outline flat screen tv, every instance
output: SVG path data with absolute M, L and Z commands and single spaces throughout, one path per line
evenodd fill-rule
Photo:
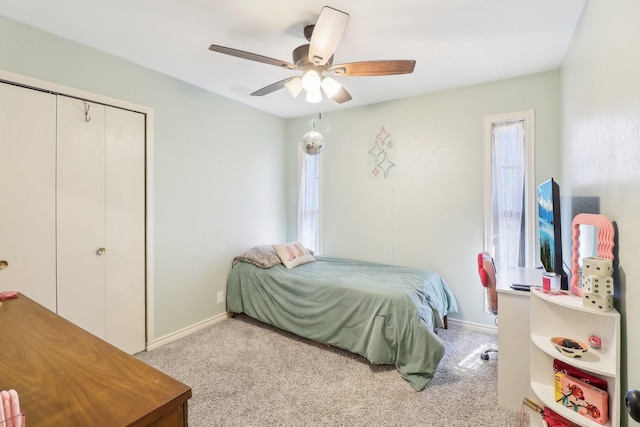
M 540 244 L 540 260 L 546 272 L 555 273 L 561 276 L 561 288 L 566 290 L 568 287 L 567 277 L 564 272 L 563 265 L 562 246 L 561 227 L 560 194 L 559 185 L 551 178 L 538 186 L 538 220 Z

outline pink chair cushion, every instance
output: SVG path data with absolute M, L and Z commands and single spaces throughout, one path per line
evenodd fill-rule
M 485 267 L 480 267 L 479 275 L 480 275 L 481 284 L 486 288 L 489 284 L 489 277 L 487 271 L 483 268 Z
M 488 283 L 488 278 L 486 270 L 484 268 L 484 259 L 485 257 L 484 252 L 479 252 L 477 258 L 478 270 L 481 282 L 484 287 L 487 287 Z
M 491 256 L 486 252 L 479 252 L 477 260 L 479 274 L 482 286 L 488 289 L 489 309 L 495 314 L 497 314 L 498 308 L 496 285 L 496 279 L 495 268 Z

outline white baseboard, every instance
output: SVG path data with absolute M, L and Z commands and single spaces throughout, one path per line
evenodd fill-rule
M 465 321 L 457 319 L 448 318 L 448 324 L 454 324 L 470 329 L 475 330 L 486 333 L 497 335 L 498 331 L 497 327 L 488 325 Z
M 146 350 L 149 351 L 160 347 L 178 339 L 186 336 L 206 327 L 224 320 L 229 317 L 226 312 L 195 324 L 173 333 L 156 339 L 146 344 Z
M 206 327 L 224 320 L 228 318 L 228 314 L 226 312 L 200 322 L 168 335 L 156 339 L 146 344 L 146 350 L 149 351 L 158 348 L 171 342 L 186 336 Z M 458 325 L 462 327 L 478 331 L 495 335 L 498 332 L 497 327 L 456 319 L 448 318 L 448 323 Z

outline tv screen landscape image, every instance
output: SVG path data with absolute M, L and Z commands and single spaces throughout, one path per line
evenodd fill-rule
M 553 272 L 562 276 L 563 272 L 561 232 L 561 224 L 559 189 L 558 184 L 551 178 L 538 186 L 538 219 L 540 243 L 540 260 L 546 272 Z

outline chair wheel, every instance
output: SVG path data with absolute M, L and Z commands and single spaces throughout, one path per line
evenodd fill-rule
M 489 359 L 489 355 L 486 353 L 484 353 L 480 355 L 481 360 L 483 360 L 488 361 Z

